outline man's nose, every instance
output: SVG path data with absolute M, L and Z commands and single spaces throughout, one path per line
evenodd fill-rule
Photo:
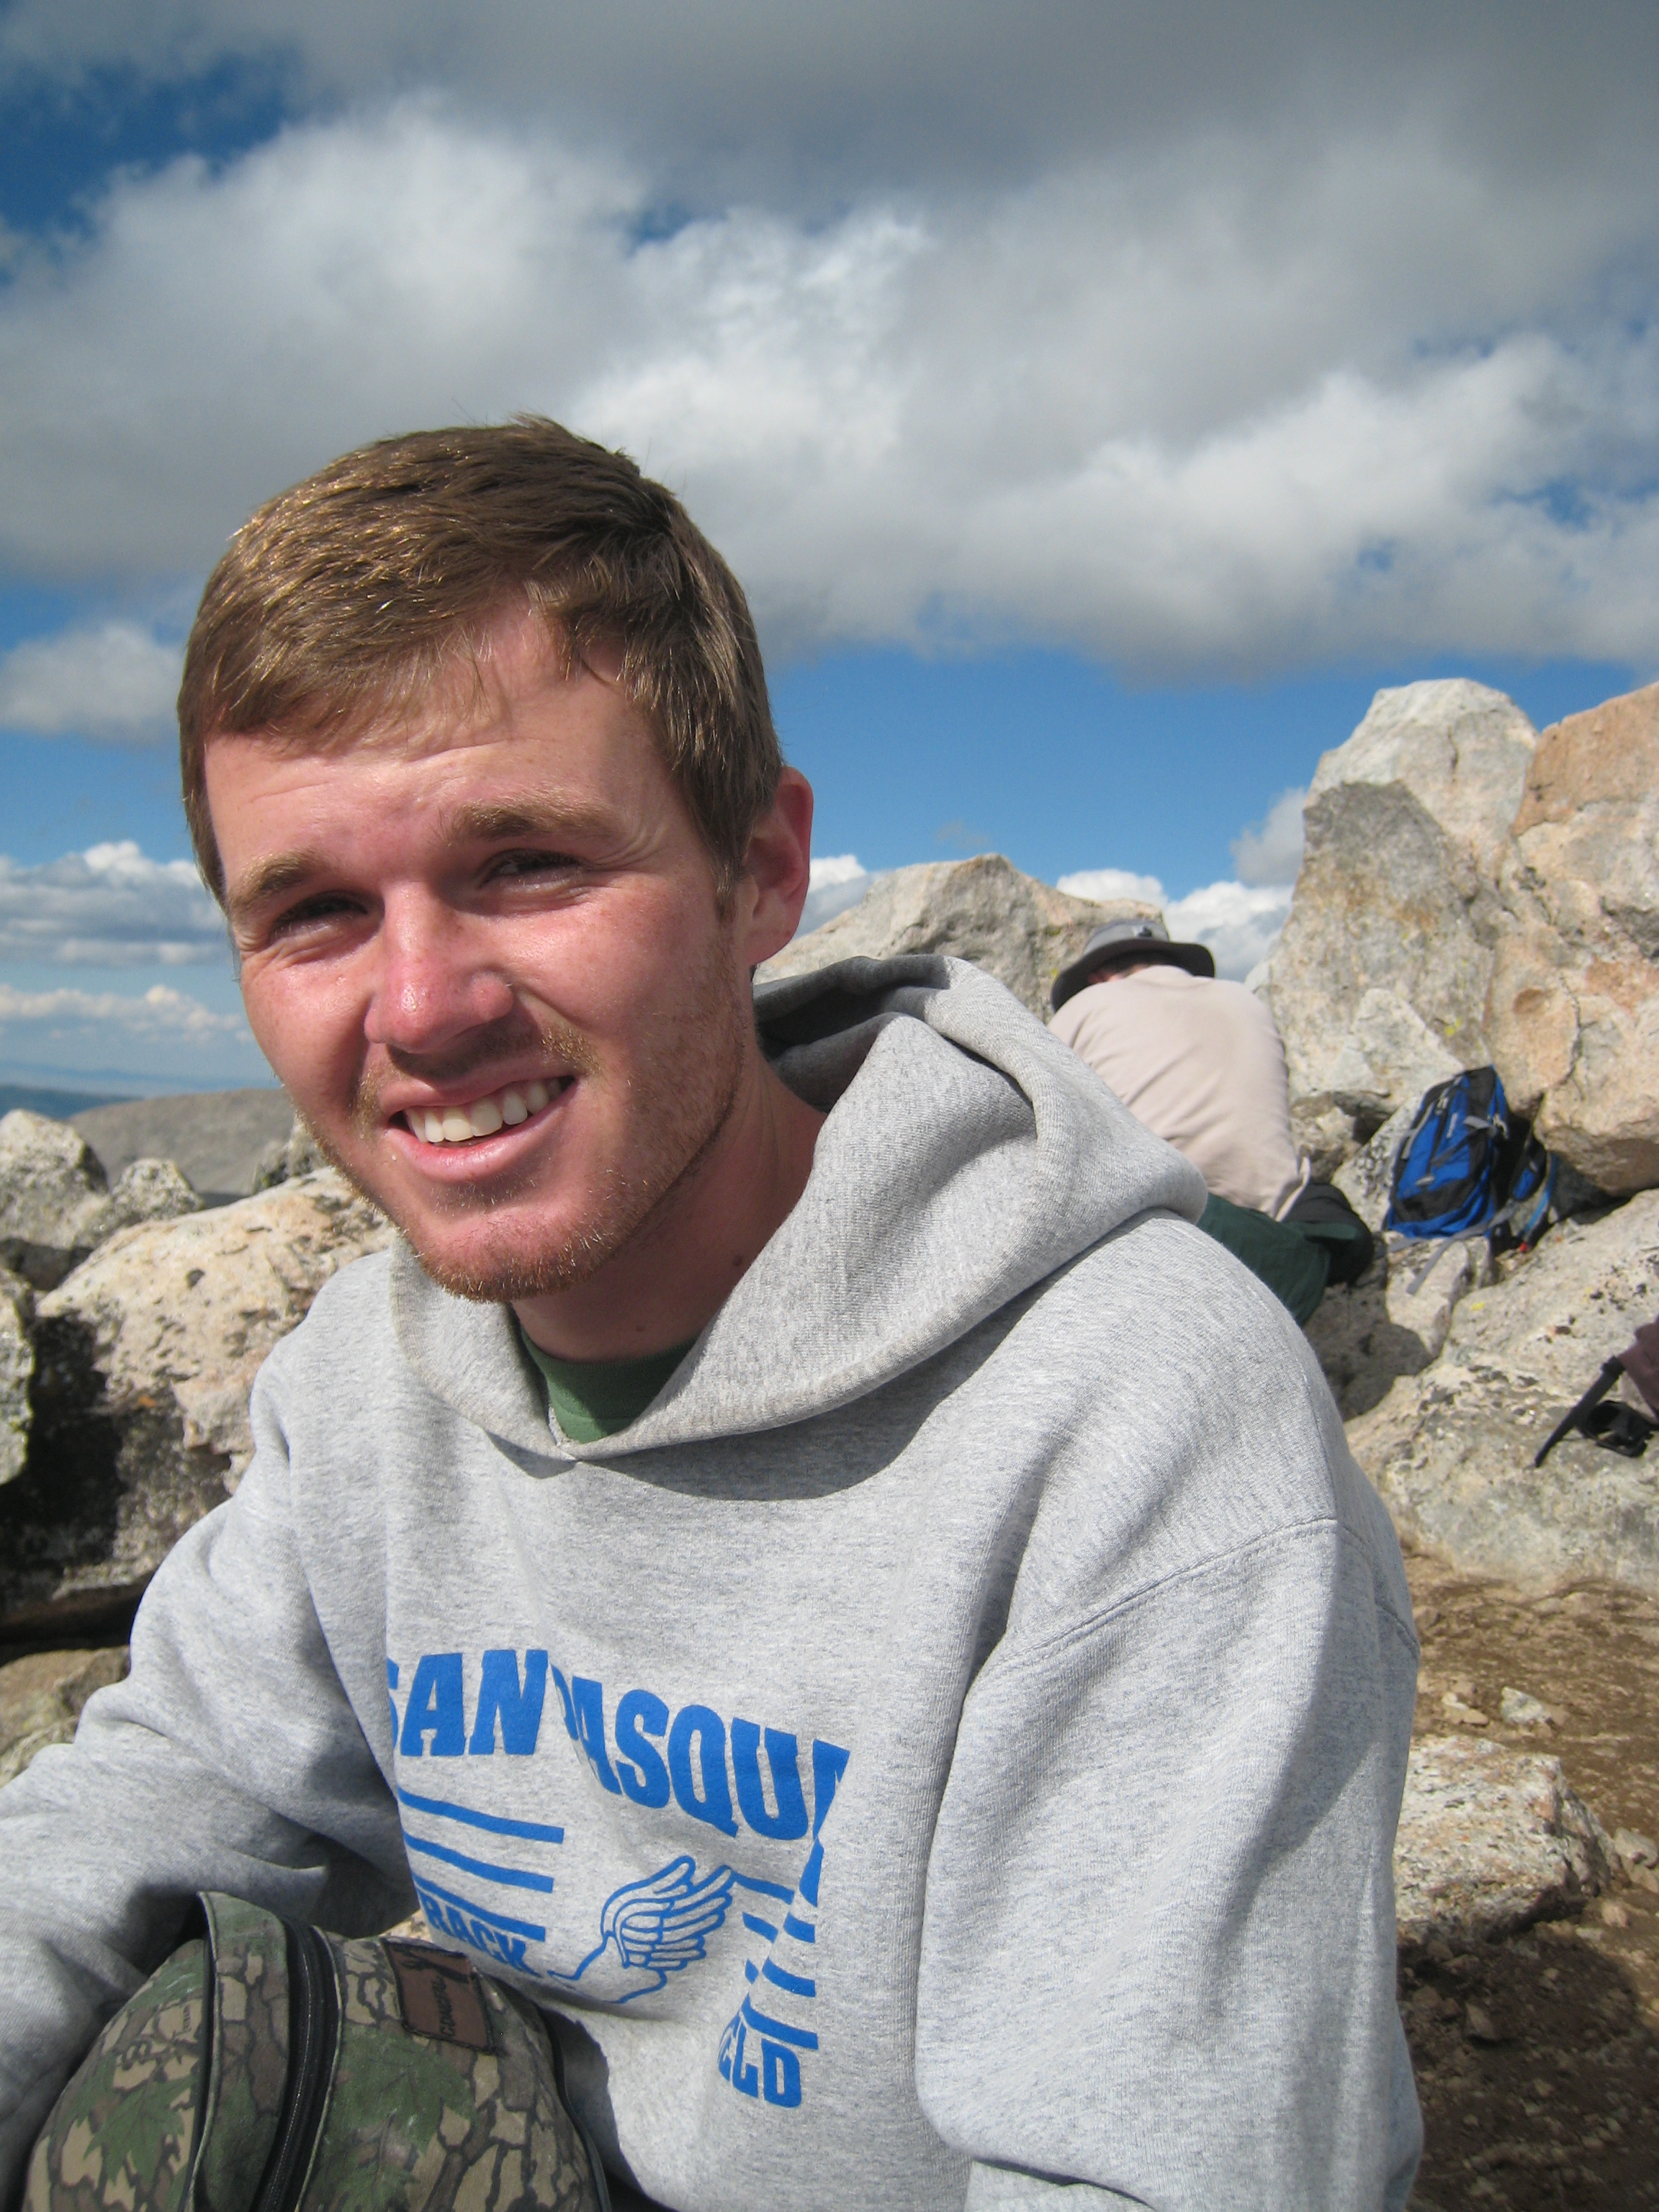
M 512 1011 L 514 1001 L 510 984 L 492 963 L 466 919 L 436 901 L 422 897 L 389 904 L 378 942 L 379 963 L 364 1026 L 368 1041 L 398 1053 L 427 1054 L 438 1050 L 475 1029 L 498 1022 Z

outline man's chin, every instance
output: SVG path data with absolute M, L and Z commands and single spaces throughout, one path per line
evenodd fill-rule
M 356 1189 L 391 1220 L 432 1280 L 448 1293 L 478 1303 L 507 1304 L 568 1290 L 590 1279 L 631 1237 L 638 1224 L 624 1204 L 580 1230 L 533 1220 L 529 1204 L 514 1205 L 514 1193 L 500 1189 L 487 1194 L 440 1188 L 417 1203 L 395 1187 L 392 1177 L 371 1173 L 307 1121 L 316 1147 Z

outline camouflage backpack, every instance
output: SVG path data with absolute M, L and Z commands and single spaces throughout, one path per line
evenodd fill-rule
M 33 2149 L 22 2212 L 610 2212 L 602 2165 L 566 2109 L 557 2047 L 534 2007 L 453 1953 L 395 1937 L 346 1941 L 222 1895 L 202 1898 L 206 1929 L 177 1949 L 104 2030 L 59 2098 Z

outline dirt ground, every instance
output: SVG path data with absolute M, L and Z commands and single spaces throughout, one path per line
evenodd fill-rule
M 1401 1995 L 1425 2124 L 1425 2152 L 1413 2203 L 1416 2212 L 1592 2206 L 1659 2207 L 1659 1878 L 1645 1872 L 1574 1919 L 1545 1923 L 1502 1942 L 1455 1954 L 1443 1945 L 1401 1957 Z M 1424 1650 L 1417 1716 L 1418 1734 L 1449 1733 L 1448 1692 L 1470 1712 L 1462 1724 L 1511 1747 L 1547 1750 L 1560 1758 L 1569 1782 L 1611 1832 L 1626 1827 L 1659 1840 L 1659 1605 L 1600 1584 L 1533 1597 L 1413 1556 L 1407 1562 Z M 1552 1710 L 1554 1725 L 1506 1727 L 1498 1714 L 1504 1688 L 1524 1691 Z

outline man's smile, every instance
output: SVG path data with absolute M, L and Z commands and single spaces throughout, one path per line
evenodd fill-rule
M 504 1127 L 515 1128 L 542 1114 L 575 1079 L 568 1074 L 514 1083 L 460 1103 L 447 1102 L 404 1107 L 391 1117 L 392 1126 L 402 1125 L 428 1146 L 465 1144 L 495 1135 Z

